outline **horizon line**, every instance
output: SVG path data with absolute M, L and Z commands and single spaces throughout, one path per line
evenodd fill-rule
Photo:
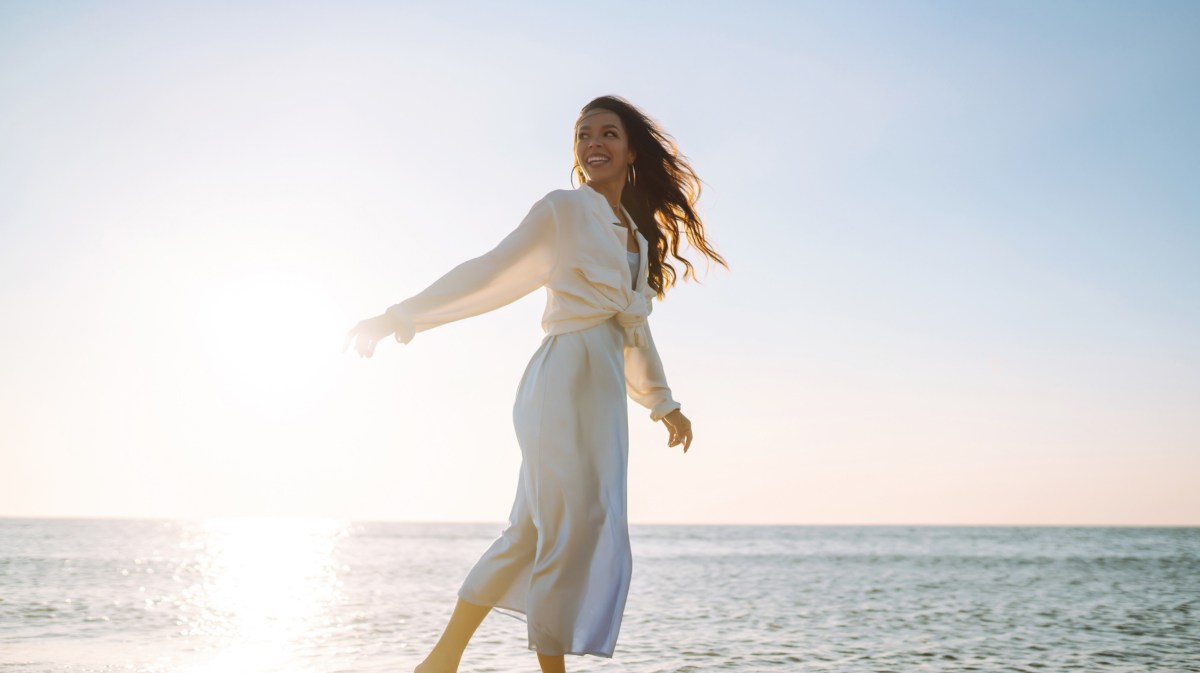
M 870 523 L 828 523 L 814 522 L 802 523 L 710 522 L 630 521 L 628 526 L 665 527 L 877 527 L 904 528 L 1174 528 L 1183 529 L 1200 528 L 1200 523 L 1175 524 L 1151 523 L 1123 524 L 1109 523 L 905 523 L 890 522 Z M 0 514 L 0 521 L 136 521 L 157 522 L 180 521 L 204 521 L 238 519 L 255 520 L 332 520 L 356 524 L 393 523 L 398 524 L 438 525 L 503 525 L 505 520 L 426 520 L 404 519 L 357 519 L 333 516 L 304 515 L 254 514 L 160 517 L 148 516 L 36 515 L 14 515 Z

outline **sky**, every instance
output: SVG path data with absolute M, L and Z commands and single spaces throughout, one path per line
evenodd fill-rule
M 650 319 L 672 389 L 696 430 L 688 455 L 667 447 L 667 430 L 631 401 L 630 519 L 635 523 L 1058 525 L 1200 525 L 1200 102 L 1200 4 L 1181 2 L 468 3 L 342 2 L 2 2 L 0 15 L 0 517 L 316 516 L 366 520 L 503 521 L 515 494 L 520 456 L 510 418 L 517 382 L 541 340 L 542 290 L 497 311 L 423 332 L 407 345 L 384 342 L 371 360 L 340 352 L 345 331 L 497 244 L 547 191 L 570 188 L 572 126 L 580 107 L 597 95 L 622 94 L 664 125 L 705 181 L 699 208 L 710 240 L 730 270 L 696 261 L 701 281 L 678 284 Z

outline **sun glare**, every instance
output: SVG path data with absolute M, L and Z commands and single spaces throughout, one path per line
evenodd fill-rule
M 252 411 L 266 412 L 293 409 L 315 399 L 327 386 L 340 353 L 341 324 L 332 318 L 336 314 L 333 301 L 317 283 L 301 274 L 259 270 L 224 280 L 221 285 L 205 287 L 196 298 L 195 313 L 198 329 L 191 337 L 196 340 L 196 351 L 202 354 L 206 374 L 222 396 L 239 406 Z
M 198 543 L 204 546 L 202 575 L 207 579 L 197 590 L 194 602 L 198 619 L 188 625 L 193 635 L 214 638 L 212 655 L 201 657 L 193 673 L 230 673 L 280 670 L 307 671 L 302 660 L 308 647 L 319 645 L 327 609 L 338 598 L 338 572 L 334 552 L 339 539 L 346 533 L 346 523 L 325 519 L 276 519 L 232 518 L 206 521 Z

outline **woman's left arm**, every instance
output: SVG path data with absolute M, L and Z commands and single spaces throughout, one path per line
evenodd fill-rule
M 666 378 L 662 362 L 654 342 L 648 320 L 644 331 L 647 341 L 644 348 L 626 347 L 624 353 L 626 386 L 629 397 L 651 411 L 650 416 L 653 421 L 662 420 L 669 430 L 668 446 L 674 446 L 682 442 L 685 454 L 692 440 L 691 422 L 682 413 L 680 403 L 674 400 Z

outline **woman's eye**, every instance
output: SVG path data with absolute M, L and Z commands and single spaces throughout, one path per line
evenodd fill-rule
M 606 134 L 606 135 L 615 137 L 616 135 L 616 133 L 612 131 L 608 131 Z

